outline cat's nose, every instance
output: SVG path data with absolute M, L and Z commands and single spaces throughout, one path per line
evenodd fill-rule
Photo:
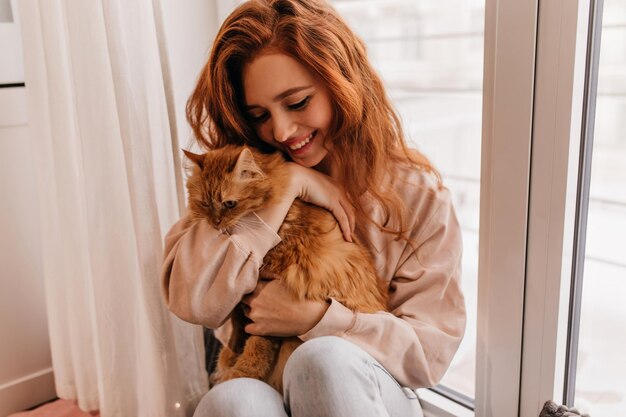
M 221 224 L 222 219 L 220 218 L 216 219 L 215 222 L 216 226 Z

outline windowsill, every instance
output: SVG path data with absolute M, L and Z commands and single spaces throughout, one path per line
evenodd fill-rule
M 474 417 L 475 415 L 474 411 L 458 404 L 428 389 L 417 389 L 424 414 L 424 417 Z

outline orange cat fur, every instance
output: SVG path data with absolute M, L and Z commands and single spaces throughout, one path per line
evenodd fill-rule
M 374 312 L 386 309 L 387 290 L 378 280 L 370 254 L 359 244 L 346 242 L 332 214 L 324 209 L 296 199 L 278 232 L 282 241 L 265 255 L 259 277 L 267 279 L 282 279 L 293 296 L 302 299 L 325 301 L 333 298 L 352 310 L 360 312 Z M 194 170 L 187 183 L 190 211 L 194 217 L 206 219 L 218 229 L 227 231 L 232 228 L 245 227 L 240 220 L 244 215 L 279 200 L 288 180 L 286 163 L 280 153 L 264 154 L 247 147 L 228 146 L 199 156 L 185 150 L 187 157 L 195 163 Z M 239 377 L 251 377 L 267 382 L 281 392 L 283 368 L 289 356 L 302 342 L 297 337 L 287 338 L 252 336 L 246 334 L 243 329 L 248 320 L 239 304 L 230 316 L 233 329 L 228 345 L 220 352 L 217 369 L 211 380 L 216 383 Z

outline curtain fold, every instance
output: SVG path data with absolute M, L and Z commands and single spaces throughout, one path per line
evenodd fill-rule
M 189 416 L 207 386 L 201 328 L 180 321 L 167 311 L 161 299 L 159 278 L 164 234 L 180 214 L 181 188 L 172 146 L 173 139 L 162 62 L 159 44 L 158 2 L 150 0 L 66 0 L 62 1 L 22 0 L 19 11 L 24 45 L 25 73 L 34 161 L 38 176 L 38 193 L 40 200 L 46 294 L 53 364 L 58 397 L 77 400 L 83 410 L 99 409 L 102 416 Z

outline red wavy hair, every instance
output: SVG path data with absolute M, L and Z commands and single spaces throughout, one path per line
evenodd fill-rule
M 343 185 L 357 212 L 357 221 L 371 220 L 359 201 L 362 194 L 368 192 L 384 208 L 385 220 L 378 227 L 401 236 L 406 232 L 404 203 L 390 185 L 394 163 L 408 163 L 435 173 L 440 182 L 440 176 L 423 154 L 407 148 L 398 115 L 390 103 L 380 78 L 369 62 L 364 43 L 356 36 L 333 8 L 322 0 L 250 0 L 237 7 L 224 22 L 217 35 L 208 61 L 202 70 L 195 88 L 187 103 L 187 118 L 200 145 L 207 149 L 219 148 L 228 144 L 249 145 L 267 151 L 269 146 L 260 139 L 244 116 L 242 78 L 244 67 L 261 52 L 270 50 L 283 53 L 297 60 L 326 85 L 333 107 L 333 119 L 327 136 L 333 139 L 333 149 L 329 154 L 339 169 L 337 181 Z

